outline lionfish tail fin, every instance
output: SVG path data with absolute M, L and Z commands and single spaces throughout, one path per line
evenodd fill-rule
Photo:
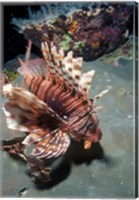
M 29 136 L 28 134 L 27 138 L 23 141 L 23 144 L 28 145 L 32 143 L 36 144 L 35 145 L 31 154 L 31 155 L 36 157 L 39 158 L 44 158 L 44 157 L 48 159 L 48 158 L 57 157 L 66 152 L 68 147 L 69 147 L 70 143 L 70 139 L 68 135 L 66 133 L 59 129 L 57 129 L 51 132 L 41 131 L 32 132 Z

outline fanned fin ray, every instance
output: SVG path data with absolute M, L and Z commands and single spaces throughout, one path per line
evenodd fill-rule
M 31 55 L 31 51 L 32 41 L 30 40 L 29 39 L 27 49 L 25 57 L 25 61 L 23 61 L 23 60 L 19 58 L 19 61 L 21 65 L 18 69 L 17 71 L 24 77 L 27 75 L 35 77 L 33 76 L 40 76 L 44 77 L 46 74 L 47 68 L 45 60 L 41 58 L 37 58 L 32 60 L 30 60 Z
M 43 126 L 44 123 L 49 123 L 50 125 L 50 120 L 54 120 L 54 123 L 64 122 L 64 120 L 60 118 L 58 114 L 56 113 L 50 108 L 46 104 L 33 94 L 28 91 L 18 87 L 14 87 L 10 84 L 3 86 L 3 91 L 5 96 L 9 98 L 8 102 L 6 102 L 3 109 L 7 118 L 7 123 L 9 128 L 12 129 L 21 131 L 26 132 L 24 131 L 29 132 L 35 129 L 37 129 L 41 127 L 41 121 Z M 45 122 L 44 120 L 45 117 Z
M 92 81 L 92 77 L 93 78 L 95 74 L 95 70 L 90 70 L 92 71 L 89 71 L 85 73 L 83 73 L 79 82 L 79 86 L 80 92 L 88 96 L 89 91 L 91 86 Z
M 27 137 L 26 135 L 26 137 L 22 143 L 25 145 L 29 145 L 32 144 L 39 142 L 43 137 L 46 137 L 47 132 L 50 132 L 46 129 L 44 130 L 39 128 L 34 130 L 33 129 L 30 133 L 30 135 L 29 133 Z
M 66 56 L 64 58 L 64 52 L 62 48 L 59 49 L 59 52 L 52 42 L 49 48 L 48 44 L 45 42 L 43 43 L 42 44 L 42 50 L 44 58 L 45 59 L 39 58 L 28 61 L 22 61 L 20 58 L 19 60 L 21 64 L 21 68 L 18 68 L 18 72 L 24 76 L 24 77 L 28 76 L 26 80 L 30 79 L 31 81 L 32 76 L 34 77 L 38 77 L 38 76 L 50 79 L 50 77 L 55 79 L 56 81 L 60 81 L 60 83 L 65 83 L 68 87 L 72 89 L 72 88 L 76 90 L 76 92 L 87 97 L 91 86 L 91 81 L 95 73 L 95 71 L 93 70 L 86 73 L 81 73 L 83 61 L 82 57 L 74 58 L 73 57 L 73 53 L 72 51 L 68 52 Z M 30 43 L 27 52 L 29 52 L 31 48 L 31 44 Z
M 74 58 L 73 57 L 73 52 L 71 51 L 66 54 L 68 55 L 64 57 L 64 54 L 63 49 L 59 49 L 59 52 L 53 44 L 52 42 L 51 45 L 51 53 L 47 43 L 45 42 L 46 43 L 42 43 L 42 50 L 46 63 L 48 66 L 48 74 L 46 75 L 50 76 L 50 74 L 55 74 L 55 78 L 56 77 L 66 84 L 68 86 L 71 88 L 74 88 L 78 93 L 82 93 L 82 90 L 80 90 L 79 82 L 82 76 L 81 72 L 82 68 L 83 61 L 82 57 Z M 89 77 L 88 75 L 87 79 Z
M 38 58 L 28 61 L 29 62 L 23 61 L 19 58 L 19 61 L 21 65 L 21 67 L 19 67 L 17 71 L 24 77 L 27 75 L 30 76 L 34 77 L 36 76 L 40 76 L 44 77 L 46 74 L 47 69 L 46 65 L 45 60 L 41 58 Z
M 36 156 L 38 158 L 42 158 L 46 157 L 47 158 L 58 157 L 60 155 L 65 153 L 70 144 L 70 139 L 67 133 L 66 133 L 61 130 L 57 129 L 52 132 L 48 133 L 45 134 L 45 137 L 41 138 L 40 141 L 37 142 L 31 154 L 34 156 Z M 22 143 L 24 144 L 27 142 L 25 141 Z M 32 135 L 33 137 L 33 132 Z M 34 141 L 35 143 L 35 140 Z

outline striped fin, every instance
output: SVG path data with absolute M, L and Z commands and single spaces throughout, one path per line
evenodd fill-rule
M 47 76 L 50 76 L 50 74 L 56 74 L 56 69 L 54 63 L 54 59 L 51 52 L 49 47 L 47 43 L 48 42 L 43 42 L 41 46 L 42 52 L 46 63 L 47 69 Z
M 50 120 L 53 122 L 57 124 L 61 122 L 61 119 L 63 123 L 64 122 L 59 116 L 58 114 L 57 114 L 42 101 L 39 98 L 28 91 L 18 87 L 14 87 L 10 84 L 3 86 L 3 90 L 4 96 L 8 97 L 8 101 L 5 104 L 3 108 L 5 114 L 7 118 L 7 124 L 10 129 L 29 132 L 35 129 L 42 128 L 40 127 L 45 125 L 44 124 L 50 124 Z M 44 118 L 45 118 L 45 122 L 44 122 Z M 41 123 L 42 120 L 42 124 Z
M 63 83 L 65 80 L 64 78 L 62 69 L 63 67 L 62 61 L 64 57 L 64 52 L 62 48 L 61 50 L 60 48 L 59 53 L 56 48 L 53 44 L 53 43 L 50 44 L 50 48 L 47 43 L 48 42 L 43 42 L 42 45 L 42 52 L 46 63 L 47 69 L 47 73 L 45 78 L 49 80 L 49 79 L 53 79 L 54 77 L 54 79 L 59 81 Z
M 28 61 L 25 62 L 20 59 L 21 66 L 18 70 L 20 74 L 22 74 L 25 78 L 27 75 L 29 80 L 30 79 L 31 81 L 31 77 L 38 77 L 36 76 L 44 77 L 49 80 L 54 78 L 54 79 L 59 81 L 59 83 L 66 84 L 69 88 L 77 90 L 76 91 L 76 92 L 87 97 L 91 86 L 91 80 L 95 73 L 95 71 L 93 70 L 83 74 L 81 74 L 83 59 L 82 57 L 74 58 L 73 57 L 73 53 L 72 51 L 68 52 L 66 56 L 64 56 L 64 52 L 62 48 L 59 49 L 59 52 L 52 42 L 49 47 L 46 41 L 42 44 L 42 52 L 45 60 L 41 59 L 36 59 Z M 29 46 L 27 51 L 30 51 L 31 47 Z
M 70 139 L 68 135 L 66 133 L 59 129 L 57 129 L 52 132 L 48 133 L 45 134 L 45 137 L 41 138 L 40 141 L 36 140 L 38 141 L 35 146 L 31 154 L 32 155 L 38 158 L 42 158 L 46 157 L 47 158 L 58 157 L 60 155 L 65 153 L 70 144 Z M 28 142 L 26 138 L 24 142 L 23 140 L 23 144 L 28 144 Z M 32 138 L 34 139 L 33 137 L 33 132 L 32 134 Z M 36 141 L 34 140 L 34 144 Z M 30 138 L 30 135 L 29 136 Z
M 31 51 L 32 41 L 30 40 L 29 39 L 27 49 L 25 57 L 25 61 L 23 61 L 23 60 L 19 58 L 19 61 L 21 65 L 21 67 L 19 67 L 17 71 L 23 76 L 23 77 L 27 75 L 34 76 L 40 76 L 44 77 L 46 74 L 47 67 L 46 64 L 45 60 L 41 58 L 37 58 L 37 59 L 30 60 L 31 55 Z
M 64 70 L 66 74 L 67 75 L 68 75 L 67 79 L 74 88 L 75 86 L 77 90 L 78 87 L 78 83 L 81 77 L 82 61 L 84 60 L 80 57 L 76 58 L 73 58 L 73 53 L 71 50 L 64 59 L 63 62 L 64 66 Z
M 73 72 L 73 52 L 71 51 L 67 53 L 67 55 L 62 62 L 62 69 L 63 73 L 62 75 L 64 79 L 64 82 L 71 87 L 72 87 L 72 86 L 74 82 L 74 80 L 72 76 Z
M 81 57 L 79 57 L 73 60 L 73 64 L 74 68 L 73 66 L 74 70 L 73 68 L 73 74 L 72 75 L 76 82 L 78 83 L 81 77 L 81 72 L 82 68 L 83 58 Z
M 41 45 L 42 52 L 47 65 L 48 65 L 48 70 L 50 66 L 49 65 L 51 62 L 52 64 L 52 58 L 50 50 L 47 42 L 43 42 Z
M 73 72 L 73 52 L 71 51 L 69 52 L 68 52 L 66 57 L 64 58 L 63 62 L 64 66 L 63 70 L 66 74 L 67 72 L 67 75 L 72 76 Z
M 64 52 L 63 48 L 60 48 L 58 53 L 58 51 L 57 51 L 56 47 L 52 42 L 51 45 L 51 52 L 53 56 L 54 60 L 55 61 L 57 66 L 59 66 L 60 63 L 58 63 L 64 59 Z
M 46 128 L 45 130 L 41 129 L 37 129 L 33 130 L 29 133 L 31 134 L 28 134 L 22 143 L 24 143 L 22 144 L 29 146 L 27 145 L 33 144 L 40 141 L 42 138 L 46 137 L 47 133 L 48 135 L 48 131 Z
M 36 130 L 32 130 L 26 137 L 23 141 L 22 143 L 27 146 L 32 144 L 36 144 L 45 139 L 46 145 L 50 139 L 51 138 L 49 137 L 53 135 L 50 135 L 50 130 L 48 129 L 43 130 L 45 129 L 34 129 Z
M 19 57 L 19 61 L 21 65 L 22 66 L 17 69 L 17 70 L 24 78 L 27 75 L 34 77 L 36 76 L 40 76 L 45 77 L 47 69 L 47 67 L 44 59 L 40 58 L 34 59 L 27 62 L 22 60 Z
M 64 52 L 62 48 L 57 51 L 56 47 L 55 47 L 52 42 L 50 46 L 50 48 L 47 43 L 48 42 L 44 42 L 43 44 L 42 42 L 42 52 L 48 68 L 47 72 L 47 76 L 50 76 L 51 74 L 57 76 L 59 75 L 62 81 L 64 79 L 63 76 L 64 78 L 63 68 L 65 67 L 63 62 L 64 58 Z
M 55 74 L 55 77 L 57 77 L 67 85 L 74 88 L 78 91 L 78 83 L 81 76 L 82 58 L 73 58 L 73 52 L 71 51 L 66 54 L 68 55 L 64 57 L 64 52 L 62 48 L 58 51 L 54 45 L 55 44 L 51 43 L 51 49 L 49 48 L 47 43 L 45 42 L 43 43 L 42 44 L 42 50 L 46 63 L 48 66 L 48 72 L 47 76 L 49 77 L 50 74 Z
M 91 70 L 91 71 L 86 72 L 88 73 L 83 73 L 79 82 L 79 88 L 80 92 L 86 95 L 87 96 L 88 96 L 92 81 L 93 78 L 95 74 L 95 70 Z
M 42 51 L 45 61 L 43 59 L 39 59 L 31 60 L 27 62 L 23 62 L 20 58 L 21 67 L 18 69 L 19 73 L 23 75 L 23 76 L 27 75 L 32 77 L 33 76 L 41 75 L 42 76 L 46 75 L 45 78 L 47 77 L 50 78 L 51 76 L 56 78 L 54 79 L 59 80 L 62 82 L 60 83 L 64 83 L 71 88 L 73 88 L 78 92 L 82 94 L 87 96 L 88 95 L 91 84 L 92 77 L 94 76 L 94 70 L 91 71 L 83 74 L 81 74 L 83 59 L 82 57 L 74 58 L 73 57 L 73 52 L 71 51 L 66 54 L 68 55 L 64 57 L 64 52 L 62 48 L 59 49 L 59 52 L 52 42 L 49 47 L 47 43 L 48 42 L 43 42 L 42 45 Z M 32 48 L 28 47 L 28 48 L 28 51 Z

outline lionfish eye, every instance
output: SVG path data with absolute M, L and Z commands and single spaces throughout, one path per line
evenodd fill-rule
M 66 120 L 68 119 L 67 115 L 64 115 L 62 118 Z

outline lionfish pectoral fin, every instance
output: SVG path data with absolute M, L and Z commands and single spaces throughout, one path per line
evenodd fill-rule
M 44 137 L 37 143 L 32 152 L 31 155 L 36 157 L 39 158 L 47 158 L 58 157 L 60 155 L 65 153 L 70 144 L 70 139 L 67 133 L 66 133 L 59 129 L 57 129 L 49 133 L 47 133 L 45 137 Z
M 4 97 L 5 95 L 8 99 L 8 100 L 4 105 L 3 110 L 6 116 L 7 120 L 7 124 L 8 128 L 25 132 L 29 132 L 34 123 L 35 126 L 35 122 L 37 118 L 37 112 L 42 109 L 45 108 L 45 104 L 39 100 L 31 93 L 23 89 L 18 87 L 14 87 L 10 84 L 4 86 L 3 89 Z
M 39 142 L 41 139 L 42 141 L 42 138 L 46 136 L 47 134 L 48 136 L 48 131 L 47 130 L 39 129 L 34 129 L 36 130 L 32 130 L 32 132 L 30 132 L 22 142 L 22 144 L 26 145 L 27 146 L 31 144 L 33 144 Z
M 40 126 L 37 122 L 41 120 L 40 119 L 44 118 L 44 116 L 48 118 L 50 116 L 55 119 L 60 120 L 57 114 L 51 109 L 42 101 L 37 97 L 35 95 L 28 91 L 18 87 L 14 87 L 10 84 L 3 86 L 3 90 L 4 96 L 8 98 L 8 100 L 4 105 L 3 109 L 7 119 L 7 122 L 8 128 L 25 132 L 29 132 L 35 129 L 40 128 Z
M 84 143 L 84 149 L 90 149 L 91 148 L 92 142 L 88 140 L 87 139 Z

